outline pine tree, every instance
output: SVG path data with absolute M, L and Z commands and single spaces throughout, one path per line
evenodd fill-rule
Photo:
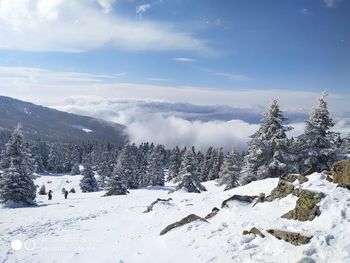
M 222 152 L 221 150 L 213 149 L 211 153 L 212 154 L 210 159 L 211 161 L 211 163 L 209 171 L 207 180 L 214 180 L 218 178 L 219 178 L 220 169 L 222 164 Z
M 199 193 L 202 191 L 206 191 L 206 189 L 200 182 L 198 178 L 197 167 L 196 169 L 195 162 L 195 158 L 194 154 L 192 150 L 188 150 L 184 155 L 180 171 L 180 176 L 181 180 L 178 185 L 176 189 L 176 190 L 180 190 L 182 189 L 188 192 Z
M 99 175 L 98 180 L 97 180 L 100 187 L 103 188 L 105 187 L 108 179 L 109 178 L 112 176 L 112 167 L 111 162 L 109 158 L 110 155 L 109 152 L 104 152 L 102 158 L 101 157 L 101 162 L 98 166 L 98 170 L 97 171 Z
M 181 156 L 180 149 L 176 146 L 175 148 L 171 150 L 169 163 L 168 176 L 167 180 L 177 182 L 179 178 L 178 179 L 179 172 L 181 165 Z
M 202 173 L 200 174 L 199 175 L 199 180 L 202 182 L 207 181 L 209 177 L 209 173 L 212 168 L 213 164 L 213 151 L 214 151 L 213 147 L 209 147 L 206 153 L 204 163 L 203 161 L 203 166 L 201 169 Z
M 46 189 L 45 184 L 42 184 L 42 185 L 39 190 L 39 195 L 46 195 L 47 193 L 46 194 Z
M 164 170 L 161 156 L 161 152 L 156 148 L 149 154 L 147 170 L 146 172 L 146 176 L 149 182 L 149 185 L 156 186 L 164 186 Z
M 47 165 L 48 171 L 55 173 L 58 173 L 63 172 L 63 161 L 58 152 L 55 148 L 57 147 L 55 146 L 51 146 L 47 162 Z
M 233 149 L 229 155 L 225 156 L 223 164 L 220 171 L 220 177 L 218 181 L 218 185 L 221 185 L 226 184 L 225 190 L 228 190 L 238 186 L 239 184 L 239 178 L 241 170 L 242 164 L 242 157 L 239 152 L 235 149 Z
M 3 203 L 13 202 L 27 205 L 31 205 L 35 203 L 34 201 L 36 196 L 36 188 L 34 184 L 34 176 L 29 172 L 33 169 L 28 168 L 29 158 L 28 151 L 24 147 L 22 131 L 21 130 L 22 126 L 19 124 L 14 131 L 11 136 L 6 146 L 3 157 L 4 157 L 2 164 L 6 167 L 0 179 L 0 202 Z
M 124 183 L 119 170 L 118 172 L 118 168 L 113 171 L 113 175 L 109 178 L 108 179 L 106 186 L 106 192 L 105 196 L 118 195 L 125 195 L 129 193 L 125 184 Z
M 70 174 L 73 175 L 79 175 L 80 173 L 79 163 L 74 163 L 74 165 L 72 167 Z
M 83 164 L 84 168 L 82 172 L 82 176 L 83 176 L 79 184 L 82 191 L 83 192 L 93 192 L 98 190 L 98 185 L 93 172 L 91 164 L 91 158 L 88 157 L 90 156 L 86 156 L 86 157 Z
M 263 179 L 269 177 L 277 177 L 289 172 L 295 172 L 295 164 L 291 161 L 292 157 L 289 147 L 289 140 L 287 137 L 286 132 L 290 131 L 292 128 L 281 124 L 288 119 L 283 114 L 279 107 L 277 100 L 273 100 L 268 110 L 264 114 L 264 118 L 258 130 L 251 136 L 251 140 L 248 144 L 248 153 L 245 157 L 240 180 L 240 184 L 245 184 L 250 182 L 250 181 Z
M 325 91 L 318 100 L 318 104 L 312 111 L 308 120 L 306 120 L 305 132 L 298 139 L 298 144 L 302 153 L 301 157 L 301 170 L 320 171 L 324 169 L 330 169 L 332 164 L 337 158 L 337 154 L 334 146 L 338 136 L 338 134 L 331 131 L 330 130 L 334 125 L 329 113 L 327 103 L 325 99 L 328 95 Z

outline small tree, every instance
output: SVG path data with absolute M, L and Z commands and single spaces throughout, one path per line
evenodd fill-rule
M 82 178 L 79 185 L 83 193 L 86 192 L 93 192 L 98 190 L 98 185 L 93 172 L 91 164 L 91 158 L 87 157 L 85 159 L 84 165 L 83 163 L 84 168 L 82 172 L 83 177 Z
M 46 195 L 47 193 L 46 194 L 46 189 L 45 184 L 42 184 L 42 185 L 39 190 L 39 195 Z
M 233 149 L 231 153 L 226 156 L 225 156 L 223 165 L 222 165 L 220 173 L 220 177 L 218 181 L 218 185 L 221 185 L 226 184 L 225 190 L 228 190 L 238 186 L 239 184 L 239 178 L 241 170 L 242 164 L 242 157 L 236 149 Z
M 182 189 L 187 191 L 188 192 L 200 193 L 202 191 L 206 191 L 206 189 L 200 182 L 198 178 L 198 175 L 197 170 L 195 166 L 195 159 L 194 154 L 192 150 L 187 150 L 184 156 L 179 175 L 180 175 L 181 180 L 178 185 L 176 189 L 177 190 L 178 190 Z
M 115 170 L 113 173 L 114 173 L 108 180 L 108 182 L 106 186 L 106 192 L 105 196 L 118 195 L 125 195 L 129 193 L 118 171 Z
M 79 175 L 80 173 L 79 163 L 74 163 L 72 167 L 71 172 L 70 174 L 73 175 Z

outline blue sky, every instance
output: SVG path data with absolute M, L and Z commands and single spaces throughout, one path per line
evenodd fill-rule
M 28 19 L 37 20 L 36 30 L 19 25 L 29 17 L 10 22 L 10 29 L 6 20 L 16 20 L 5 13 L 13 9 L 1 7 L 1 30 L 10 36 L 11 43 L 0 43 L 0 65 L 7 67 L 30 67 L 58 71 L 70 71 L 97 74 L 117 75 L 109 82 L 119 82 L 179 86 L 198 86 L 221 89 L 286 89 L 318 92 L 327 88 L 333 92 L 344 92 L 349 88 L 350 78 L 350 32 L 347 25 L 350 25 L 350 2 L 337 0 L 294 1 L 266 1 L 229 0 L 225 1 L 203 0 L 199 1 L 177 0 L 134 1 L 122 0 L 113 1 L 107 0 L 89 0 L 83 5 L 69 6 L 73 9 L 66 15 L 64 11 L 70 1 L 60 1 L 54 0 L 55 4 L 42 8 L 44 14 L 38 19 L 38 9 L 35 5 L 44 5 L 40 1 L 4 0 L 10 3 L 14 2 L 31 3 L 17 6 L 34 14 Z M 91 40 L 107 34 L 107 38 L 90 45 L 88 33 L 80 33 L 78 28 L 70 30 L 69 24 L 80 18 L 83 24 L 89 12 L 93 13 L 91 19 L 106 19 L 105 27 L 92 28 Z M 132 41 L 132 36 L 125 41 L 134 22 L 138 27 L 150 23 L 155 28 L 154 33 L 161 27 L 160 39 L 151 40 L 150 46 L 134 44 L 134 42 L 150 41 L 146 36 Z M 123 35 L 120 46 L 117 40 L 107 39 L 114 37 L 109 26 L 116 23 L 125 23 L 130 28 L 116 34 Z M 178 34 L 184 34 L 189 37 L 171 47 L 171 38 Z M 13 35 L 11 31 L 21 30 L 21 36 Z M 37 38 L 25 36 L 32 34 L 32 30 L 37 33 Z M 67 52 L 68 48 L 79 49 L 79 52 Z M 56 37 L 52 31 L 63 28 L 63 32 L 58 31 Z M 71 33 L 74 37 L 70 48 L 69 41 Z M 199 43 L 186 45 L 187 40 Z M 164 44 L 164 39 L 169 31 L 171 32 Z M 53 38 L 53 40 L 40 40 L 40 38 Z

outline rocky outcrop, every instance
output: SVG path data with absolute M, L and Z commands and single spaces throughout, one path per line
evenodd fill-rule
M 160 202 L 163 203 L 167 203 L 167 204 L 172 200 L 171 198 L 165 199 L 163 199 L 157 198 L 157 200 L 153 202 L 147 207 L 146 211 L 143 212 L 146 213 L 147 213 L 153 210 L 153 208 L 156 204 Z
M 292 183 L 296 181 L 297 179 L 301 185 L 302 184 L 308 181 L 308 178 L 306 176 L 302 175 L 290 174 L 285 174 L 287 175 L 283 175 L 279 178 L 282 180 Z
M 312 238 L 312 235 L 311 237 L 302 235 L 303 234 L 298 233 L 285 231 L 279 230 L 269 229 L 271 230 L 267 230 L 267 232 L 275 237 L 280 240 L 283 240 L 297 246 L 309 243 Z
M 272 201 L 283 198 L 287 196 L 293 192 L 294 188 L 293 184 L 285 180 L 281 179 L 280 179 L 277 186 L 272 191 L 270 195 L 265 198 L 265 201 L 271 202 Z
M 219 208 L 215 207 L 214 207 L 211 212 L 212 213 L 207 214 L 205 217 L 205 219 L 210 219 L 217 215 L 217 213 L 221 210 Z
M 319 208 L 320 207 L 316 205 L 321 201 L 322 196 L 321 193 L 313 192 L 308 190 L 302 189 L 297 189 L 293 191 L 293 195 L 299 197 L 297 201 L 296 200 L 296 205 L 294 209 L 281 216 L 283 218 L 296 220 L 303 221 L 312 221 L 315 217 L 320 215 L 321 213 Z
M 333 166 L 332 170 L 333 170 L 332 174 L 333 180 L 333 182 L 337 184 L 348 185 L 350 186 L 350 160 L 341 160 L 343 161 L 336 162 Z
M 199 221 L 208 222 L 207 220 L 194 214 L 190 214 L 190 215 L 184 218 L 179 221 L 169 225 L 160 232 L 160 235 L 164 235 L 165 234 L 171 230 L 178 227 L 191 223 L 191 222 L 199 220 Z
M 244 230 L 242 234 L 245 235 L 254 234 L 252 235 L 263 237 L 261 238 L 265 238 L 265 235 L 263 234 L 262 233 L 260 230 L 255 227 L 252 227 L 254 228 L 250 228 L 252 229 L 248 231 L 249 230 Z
M 246 203 L 252 203 L 256 198 L 257 200 L 258 196 L 254 196 L 240 195 L 235 195 L 223 201 L 221 207 L 222 208 L 228 207 L 228 203 L 232 201 L 236 201 Z

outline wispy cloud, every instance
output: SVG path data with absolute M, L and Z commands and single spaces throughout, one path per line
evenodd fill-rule
M 227 73 L 220 72 L 216 72 L 216 73 L 213 74 L 215 75 L 225 77 L 231 80 L 237 81 L 241 81 L 248 80 L 250 79 L 246 76 L 241 74 Z
M 181 50 L 207 53 L 214 52 L 201 40 L 184 30 L 179 29 L 175 24 L 160 23 L 143 20 L 136 21 L 128 19 L 116 12 L 110 12 L 113 7 L 114 0 L 100 0 L 78 1 L 63 0 L 49 1 L 29 0 L 23 1 L 1 0 L 0 9 L 0 36 L 0 49 L 6 49 L 30 51 L 82 52 L 108 45 L 117 49 L 134 51 L 153 50 L 159 51 L 166 50 Z M 145 7 L 139 10 L 148 10 Z
M 179 62 L 192 62 L 197 61 L 195 59 L 186 57 L 177 57 L 175 58 L 172 59 Z
M 171 80 L 169 79 L 164 78 L 152 77 L 147 77 L 146 80 L 154 81 L 159 82 L 171 82 Z
M 136 6 L 136 14 L 140 15 L 139 16 L 139 17 L 143 17 L 141 16 L 148 11 L 151 7 L 151 5 L 147 3 L 148 4 L 144 4 Z
M 325 5 L 330 8 L 333 8 L 337 6 L 341 1 L 342 0 L 324 0 Z
M 302 8 L 300 11 L 301 14 L 306 15 L 310 14 L 310 11 L 306 8 Z

